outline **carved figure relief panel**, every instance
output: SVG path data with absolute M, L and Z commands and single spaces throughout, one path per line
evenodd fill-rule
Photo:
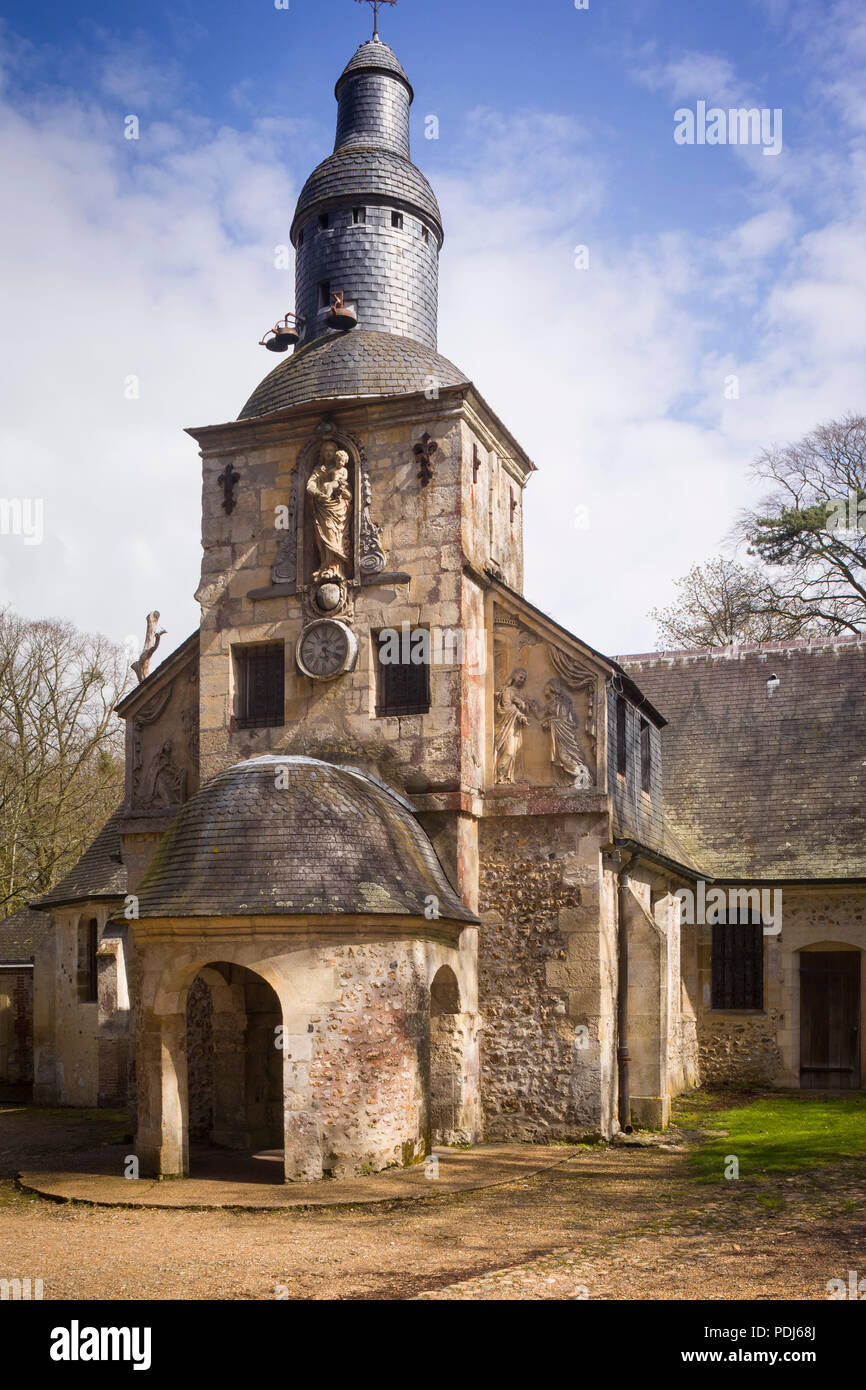
M 555 785 L 586 789 L 597 785 L 596 709 L 598 673 L 587 664 L 556 647 L 510 615 L 498 614 L 494 620 L 494 684 L 493 781 L 498 784 Z
M 177 810 L 198 788 L 199 774 L 198 765 L 199 723 L 197 662 L 192 664 L 158 689 L 130 716 L 127 779 L 127 812 L 163 815 Z

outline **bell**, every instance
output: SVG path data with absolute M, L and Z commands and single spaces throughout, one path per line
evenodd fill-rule
M 288 314 L 270 330 L 272 336 L 263 338 L 261 342 L 268 350 L 281 353 L 297 343 L 300 335 L 296 320 L 294 315 Z M 290 318 L 294 321 L 289 323 Z
M 344 303 L 344 296 L 343 291 L 334 292 L 332 306 L 326 317 L 326 322 L 329 327 L 339 330 L 348 330 L 356 326 L 358 321 L 356 311 Z

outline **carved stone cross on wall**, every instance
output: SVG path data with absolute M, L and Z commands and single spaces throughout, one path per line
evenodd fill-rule
M 240 479 L 240 475 L 229 461 L 217 479 L 218 485 L 222 487 L 224 493 L 222 506 L 226 514 L 230 514 L 236 505 L 235 488 Z
M 413 446 L 413 450 L 420 463 L 419 471 L 417 475 L 424 488 L 433 478 L 432 462 L 433 454 L 438 451 L 439 445 L 426 431 L 421 440 Z

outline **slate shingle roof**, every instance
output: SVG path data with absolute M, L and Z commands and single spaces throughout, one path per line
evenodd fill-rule
M 259 417 L 308 401 L 350 397 L 395 396 L 423 391 L 433 377 L 441 389 L 469 382 L 457 367 L 432 349 L 413 339 L 364 329 L 356 329 L 344 334 L 331 334 L 299 349 L 267 375 L 251 395 L 238 418 L 242 420 Z
M 801 879 L 866 878 L 866 638 L 822 642 L 788 642 L 702 652 L 655 653 L 619 657 L 620 662 L 669 722 L 662 734 L 662 766 L 666 813 L 698 862 L 716 877 Z M 779 686 L 767 688 L 770 676 L 778 677 Z
M 406 801 L 377 780 L 361 772 L 308 758 L 265 755 L 236 765 L 218 774 L 187 802 L 173 822 L 137 891 L 140 918 L 223 916 L 263 914 L 394 914 L 423 916 L 428 897 L 435 894 L 442 919 L 477 922 L 451 888 L 432 847 Z M 285 786 L 277 773 L 285 769 Z
M 127 873 L 120 856 L 119 823 L 122 817 L 122 808 L 118 808 L 105 824 L 102 829 L 70 872 L 35 905 L 41 908 L 45 908 L 98 898 L 124 897 L 127 890 Z
M 440 245 L 443 239 L 442 217 L 435 194 L 429 182 L 409 158 L 381 146 L 348 144 L 333 152 L 315 168 L 306 181 L 300 193 L 292 224 L 291 235 L 293 241 L 300 221 L 349 197 L 423 211 L 436 229 Z
M 363 42 L 346 66 L 336 84 L 335 94 L 339 94 L 339 88 L 346 77 L 356 72 L 364 70 L 385 71 L 401 77 L 411 89 L 411 84 L 398 58 L 388 44 L 377 38 Z
M 0 962 L 6 964 L 31 962 L 34 953 L 51 927 L 51 920 L 48 915 L 30 908 L 26 908 L 0 922 Z

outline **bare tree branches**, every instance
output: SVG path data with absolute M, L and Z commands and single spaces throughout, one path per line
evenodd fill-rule
M 0 612 L 0 916 L 8 915 L 49 888 L 72 865 L 120 799 L 122 783 L 122 728 L 112 712 L 126 680 L 126 654 L 103 637 L 79 633 L 72 624 L 59 621 L 28 621 L 6 610 Z
M 797 442 L 762 452 L 754 466 L 753 475 L 771 488 L 757 509 L 742 512 L 733 538 L 753 561 L 749 566 L 721 558 L 693 568 L 678 584 L 679 597 L 667 610 L 653 610 L 660 645 L 717 646 L 736 641 L 756 641 L 862 631 L 866 626 L 866 417 L 851 415 L 822 425 Z

